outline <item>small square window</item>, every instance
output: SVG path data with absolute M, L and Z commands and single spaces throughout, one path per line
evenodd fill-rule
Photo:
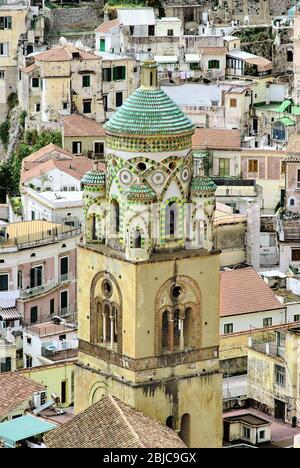
M 295 316 L 294 314 L 294 322 L 300 321 L 300 314 L 296 314 Z
M 229 334 L 233 333 L 233 323 L 228 323 L 230 324 L 225 324 L 224 327 L 224 334 Z
M 41 107 L 40 103 L 37 103 L 35 106 L 35 108 L 36 112 L 40 112 Z
M 263 327 L 268 327 L 272 326 L 272 318 L 264 318 L 263 321 Z
M 235 99 L 230 99 L 230 108 L 236 108 L 237 106 L 237 100 Z
M 68 103 L 67 102 L 63 102 L 63 110 L 67 110 L 68 108 Z
M 38 88 L 39 86 L 39 78 L 35 77 L 33 77 L 31 83 L 32 83 L 32 87 L 34 88 Z
M 266 436 L 266 434 L 264 430 L 263 430 L 259 432 L 259 438 L 260 440 L 264 440 Z
M 250 440 L 251 435 L 251 431 L 249 427 L 243 426 L 243 438 L 249 440 Z
M 27 337 L 26 341 L 28 345 L 31 345 L 32 341 L 32 339 L 28 337 Z

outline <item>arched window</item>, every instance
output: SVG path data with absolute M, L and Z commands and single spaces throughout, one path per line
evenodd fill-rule
M 111 336 L 110 317 L 110 308 L 108 304 L 105 304 L 104 307 L 104 311 L 103 324 L 104 322 L 103 328 L 105 331 L 105 333 L 103 335 L 103 342 L 110 342 L 111 340 Z
M 98 333 L 98 339 L 97 341 L 103 342 L 103 319 L 102 306 L 101 302 L 98 302 L 97 305 L 97 325 L 98 330 L 97 335 Z
M 168 330 L 169 325 L 168 316 L 168 311 L 164 311 L 162 317 L 162 350 L 167 350 L 169 345 L 168 340 L 169 328 Z
M 96 216 L 94 213 L 92 216 L 92 240 L 97 240 L 96 225 Z
M 112 203 L 112 223 L 115 234 L 118 234 L 120 231 L 120 210 L 119 203 L 115 200 L 113 200 Z
M 179 436 L 188 447 L 190 446 L 190 415 L 186 413 L 182 416 L 181 420 Z
M 134 248 L 136 249 L 140 249 L 142 246 L 142 238 L 141 231 L 138 229 L 136 229 L 134 233 Z
M 150 86 L 153 86 L 153 72 L 150 72 Z
M 294 207 L 295 205 L 295 200 L 296 199 L 292 198 L 289 200 L 289 206 L 290 206 Z
M 177 223 L 178 213 L 178 208 L 176 203 L 174 202 L 173 202 L 166 206 L 166 232 L 167 236 L 174 237 L 176 234 Z
M 284 141 L 286 138 L 286 129 L 284 125 L 280 122 L 276 122 L 273 126 L 272 132 L 272 136 L 274 140 Z
M 112 319 L 114 323 L 113 329 L 114 333 L 114 340 L 113 338 L 114 343 L 117 343 L 118 341 L 118 311 L 117 307 L 113 307 L 113 310 Z

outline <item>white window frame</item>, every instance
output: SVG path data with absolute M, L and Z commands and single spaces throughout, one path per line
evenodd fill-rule
M 59 309 L 61 314 L 62 310 L 62 305 L 61 301 L 62 293 L 67 292 L 67 304 L 68 302 L 67 309 L 68 309 L 70 305 L 70 298 L 69 289 L 65 289 L 61 291 L 60 290 L 59 301 L 60 307 Z
M 9 55 L 9 43 L 7 42 L 3 42 L 1 43 L 0 44 L 0 57 L 8 57 Z M 3 53 L 1 53 L 1 46 L 3 46 Z
M 1 292 L 8 291 L 10 290 L 10 286 L 9 281 L 10 283 L 9 276 L 10 276 L 8 272 L 0 272 L 0 276 L 7 276 L 7 280 L 8 288 L 7 290 L 0 291 L 0 293 L 1 295 Z

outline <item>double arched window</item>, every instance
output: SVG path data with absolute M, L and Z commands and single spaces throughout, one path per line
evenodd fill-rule
M 164 310 L 162 314 L 162 319 L 161 328 L 162 332 L 161 337 L 161 347 L 162 351 L 180 351 L 186 348 L 195 347 L 193 331 L 193 309 L 189 306 L 184 309 L 180 308 L 168 309 Z

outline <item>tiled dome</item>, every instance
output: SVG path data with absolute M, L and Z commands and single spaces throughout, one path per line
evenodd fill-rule
M 152 190 L 152 188 L 142 183 L 136 183 L 138 184 L 133 184 L 130 188 L 126 193 L 127 197 L 128 200 L 133 201 L 139 201 L 144 202 L 151 201 L 156 197 L 156 193 Z
M 215 192 L 217 188 L 217 186 L 209 177 L 205 176 L 196 176 L 192 178 L 191 187 L 191 191 L 194 192 Z
M 105 172 L 97 170 L 93 170 L 88 172 L 87 172 L 81 181 L 82 185 L 105 185 Z

